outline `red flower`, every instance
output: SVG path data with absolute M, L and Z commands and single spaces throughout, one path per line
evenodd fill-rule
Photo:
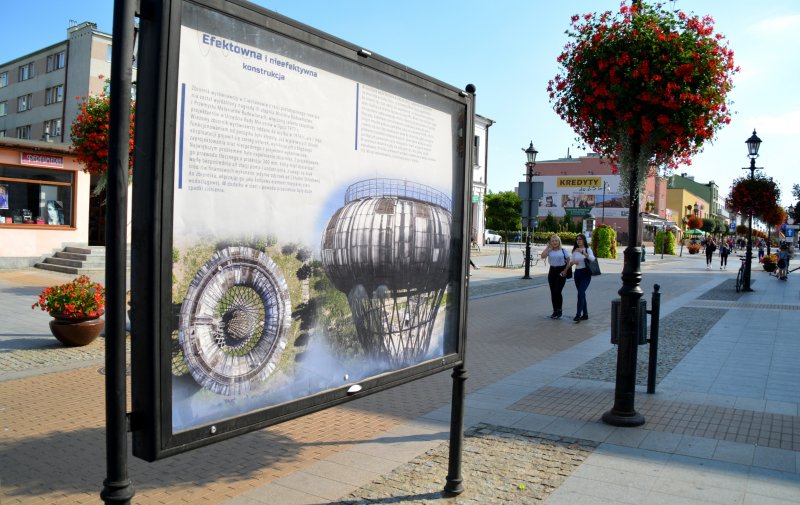
M 700 18 L 673 11 L 660 5 L 653 6 L 639 3 L 629 6 L 624 2 L 617 13 L 590 14 L 572 17 L 572 29 L 567 32 L 571 39 L 558 59 L 561 71 L 548 87 L 551 102 L 556 111 L 594 151 L 606 155 L 614 164 L 623 151 L 618 149 L 619 144 L 650 154 L 652 164 L 674 168 L 685 163 L 730 120 L 727 95 L 732 88 L 732 77 L 739 70 L 733 63 L 733 53 L 723 43 L 723 37 L 713 33 L 713 20 L 709 17 Z
M 52 315 L 57 314 L 63 317 L 74 318 L 98 316 L 104 314 L 105 302 L 105 289 L 98 283 L 91 281 L 88 276 L 83 275 L 68 283 L 56 286 L 45 288 L 38 297 L 38 301 L 32 305 L 32 310 L 38 307 Z

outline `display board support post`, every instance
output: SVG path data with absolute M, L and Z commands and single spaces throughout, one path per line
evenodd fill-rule
M 465 382 L 467 378 L 467 374 L 464 363 L 453 369 L 452 377 L 453 381 L 451 412 L 449 456 L 448 473 L 444 493 L 451 496 L 461 494 L 464 490 L 461 469 L 464 435 Z
M 107 302 L 106 312 L 105 357 L 106 374 L 105 380 L 106 422 L 106 475 L 100 495 L 105 504 L 130 504 L 135 492 L 128 475 L 127 449 L 126 338 L 125 318 L 126 310 L 127 189 L 128 185 L 130 126 L 130 92 L 132 81 L 132 58 L 134 51 L 134 24 L 136 13 L 136 0 L 115 0 L 113 15 L 113 36 L 110 98 L 109 141 L 106 232 L 107 241 L 106 274 L 105 278 Z

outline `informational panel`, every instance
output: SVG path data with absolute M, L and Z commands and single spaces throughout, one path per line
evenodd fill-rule
M 262 9 L 247 5 L 253 14 L 269 20 L 270 31 L 195 3 L 181 3 L 176 77 L 169 85 L 177 99 L 172 132 L 164 131 L 175 155 L 165 163 L 164 192 L 170 208 L 163 226 L 171 231 L 160 247 L 170 247 L 168 298 L 167 330 L 159 336 L 161 400 L 153 403 L 154 439 L 133 444 L 138 456 L 154 460 L 447 369 L 462 361 L 465 289 L 463 285 L 464 209 L 469 165 L 464 145 L 473 112 L 470 95 L 379 59 L 311 30 L 297 40 L 298 28 Z

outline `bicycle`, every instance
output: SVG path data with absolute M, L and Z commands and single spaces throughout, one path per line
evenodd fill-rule
M 743 285 L 744 274 L 745 268 L 746 256 L 738 256 L 741 262 L 740 268 L 737 274 L 736 282 L 735 287 L 737 293 L 741 292 Z

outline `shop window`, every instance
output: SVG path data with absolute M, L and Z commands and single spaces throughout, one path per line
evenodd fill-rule
M 75 176 L 74 172 L 43 169 L 33 169 L 0 165 L 0 226 L 40 225 L 49 226 L 74 226 L 72 210 L 75 191 Z

